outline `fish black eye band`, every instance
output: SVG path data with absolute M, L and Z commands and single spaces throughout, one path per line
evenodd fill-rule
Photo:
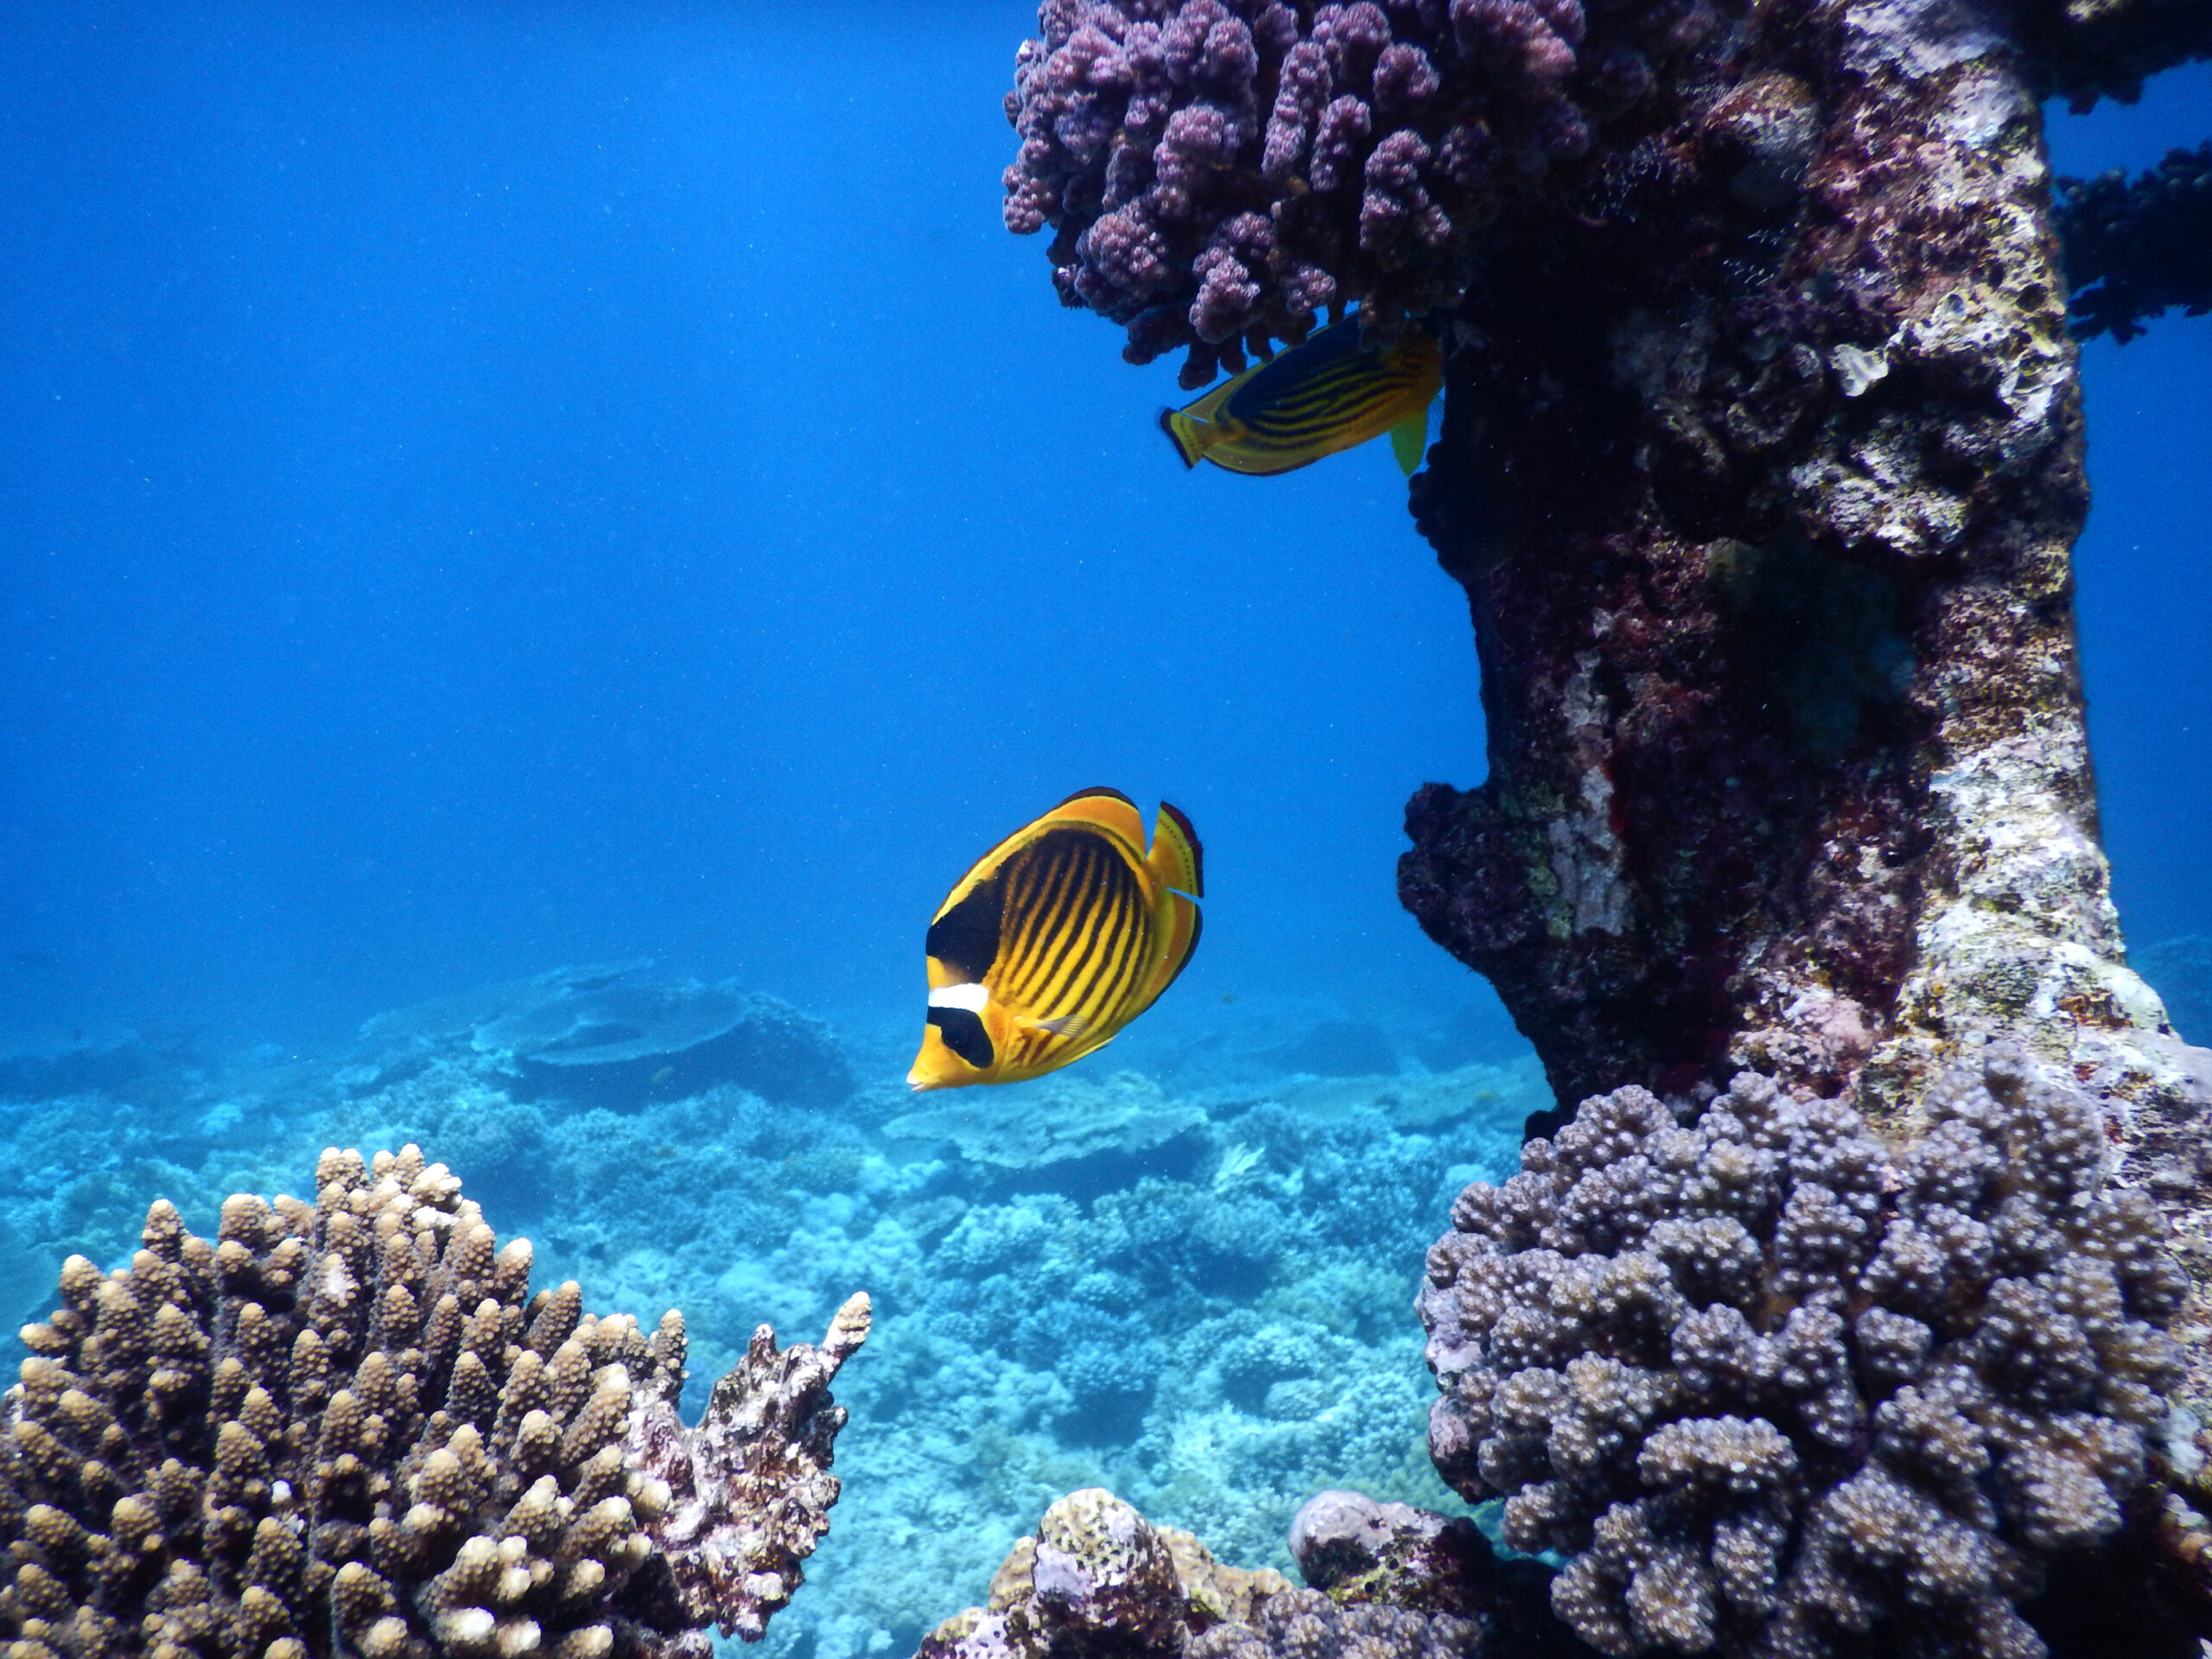
M 989 1070 L 996 1052 L 978 1013 L 963 1007 L 931 1007 L 927 1012 L 925 1022 L 938 1028 L 947 1050 L 981 1071 Z

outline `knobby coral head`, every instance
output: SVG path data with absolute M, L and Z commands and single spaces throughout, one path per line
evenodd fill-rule
M 1195 387 L 1279 340 L 1302 340 L 1322 308 L 1359 302 L 1370 337 L 1392 341 L 1409 322 L 1460 299 L 1469 277 L 1470 236 L 1555 164 L 1583 157 L 1600 130 L 1645 102 L 1661 75 L 1713 28 L 1706 0 L 1385 0 L 1302 8 L 1258 0 L 1045 0 L 1038 37 L 1022 43 L 1007 111 L 1022 143 L 1005 176 L 1007 226 L 1018 234 L 1056 228 L 1050 251 L 1062 300 L 1127 325 L 1126 358 L 1141 363 L 1187 345 L 1183 384 Z
M 1442 1396 L 1432 1411 L 1431 1452 L 1445 1477 L 1471 1498 L 1503 1494 L 1506 1541 L 1570 1558 L 1553 1585 L 1554 1607 L 1585 1641 L 1611 1656 L 1668 1651 L 1803 1659 L 1861 1653 L 1870 1629 L 1904 1651 L 2030 1659 L 2045 1648 L 2017 1609 L 2044 1587 L 2044 1564 L 2113 1540 L 2145 1484 L 2180 1355 L 2164 1332 L 2188 1288 L 2156 1209 L 2141 1192 L 2103 1190 L 2104 1129 L 2096 1103 L 2001 1048 L 1944 1080 L 1923 1105 L 1928 1131 L 1908 1151 L 1892 1152 L 1839 1102 L 1796 1099 L 1747 1072 L 1691 1124 L 1637 1087 L 1588 1100 L 1556 1138 L 1530 1141 L 1515 1178 L 1468 1187 L 1430 1258 L 1420 1306 Z

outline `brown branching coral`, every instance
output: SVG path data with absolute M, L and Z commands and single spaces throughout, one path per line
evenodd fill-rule
M 695 1430 L 676 1418 L 687 1348 L 682 1316 L 671 1311 L 650 1337 L 629 1316 L 591 1317 L 575 1282 L 531 1295 L 528 1241 L 499 1243 L 456 1178 L 410 1146 L 398 1154 L 324 1153 L 315 1202 L 232 1196 L 213 1242 L 192 1235 L 166 1200 L 153 1205 L 131 1266 L 110 1274 L 73 1256 L 60 1274 L 61 1308 L 22 1334 L 32 1352 L 8 1399 L 0 1451 L 0 1625 L 10 1659 L 145 1654 L 161 1659 L 432 1659 L 703 1656 L 709 1623 L 754 1637 L 794 1589 L 839 1488 L 826 1471 L 842 1413 L 826 1385 L 868 1331 L 867 1298 L 849 1301 L 818 1351 L 802 1344 L 779 1356 L 765 1325 Z
M 1454 1230 L 1433 1248 L 1421 1308 L 1442 1395 L 1432 1413 L 1431 1449 L 1440 1471 L 1470 1497 L 1503 1494 L 1507 1541 L 1570 1558 L 1553 1586 L 1554 1606 L 1585 1641 L 1611 1655 L 1669 1650 L 1804 1659 L 1859 1652 L 1871 1628 L 1910 1651 L 2024 1659 L 2045 1650 L 2015 1605 L 2038 1592 L 2044 1562 L 2120 1534 L 2180 1368 L 2165 1330 L 2187 1289 L 2155 1209 L 2138 1192 L 2103 1191 L 2104 1123 L 2094 1103 L 2001 1048 L 1947 1077 L 1923 1104 L 1924 1134 L 1894 1154 L 1838 1102 L 1796 1099 L 1745 1073 L 1690 1126 L 1638 1087 L 1587 1100 L 1556 1138 L 1529 1142 L 1518 1176 L 1468 1188 L 1454 1206 Z

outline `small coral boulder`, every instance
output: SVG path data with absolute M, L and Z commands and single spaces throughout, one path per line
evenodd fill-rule
M 1795 1098 L 1747 1073 L 1689 1122 L 1637 1087 L 1588 1100 L 1555 1138 L 1529 1142 L 1519 1175 L 1462 1193 L 1419 1301 L 1440 1389 L 1430 1439 L 1438 1468 L 1470 1498 L 1503 1494 L 1507 1541 L 1567 1558 L 1552 1588 L 1554 1608 L 1585 1641 L 1612 1656 L 1662 1650 L 1802 1659 L 1859 1652 L 1871 1629 L 1907 1651 L 2027 1659 L 2044 1648 L 2017 1607 L 2039 1592 L 2046 1562 L 2115 1537 L 2145 1483 L 2179 1357 L 2165 1331 L 2187 1287 L 2143 1195 L 2104 1186 L 2105 1128 L 2096 1103 L 2002 1047 L 1948 1077 L 1921 1106 L 1921 1138 L 1893 1151 L 1839 1102 Z

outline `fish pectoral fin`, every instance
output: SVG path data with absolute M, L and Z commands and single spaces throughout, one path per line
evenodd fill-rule
M 1404 474 L 1409 477 L 1420 468 L 1427 447 L 1429 404 L 1425 404 L 1391 427 L 1389 433 L 1393 453 Z
M 1019 1028 L 1030 1031 L 1040 1031 L 1057 1037 L 1080 1036 L 1090 1028 L 1090 1023 L 1075 1015 L 1070 1014 L 1046 1020 L 1025 1016 L 1018 1019 L 1015 1023 Z

